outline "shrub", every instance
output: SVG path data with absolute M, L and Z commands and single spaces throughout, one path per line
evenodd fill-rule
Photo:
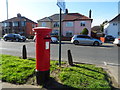
M 84 28 L 81 33 L 81 34 L 86 35 L 88 35 L 89 32 L 87 28 Z

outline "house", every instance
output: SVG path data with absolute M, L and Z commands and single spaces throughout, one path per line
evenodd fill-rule
M 117 38 L 118 37 L 120 37 L 120 15 L 119 13 L 116 17 L 109 21 L 109 23 L 104 27 L 104 31 L 105 35 L 111 35 Z
M 89 32 L 88 36 L 89 35 L 91 35 L 91 27 L 92 19 L 88 17 L 78 13 L 68 13 L 66 14 L 62 14 L 62 31 L 61 31 L 63 36 L 67 37 L 71 37 L 76 34 L 80 34 L 84 28 L 87 28 Z M 38 20 L 38 26 L 43 27 L 48 27 L 52 29 L 52 30 L 51 34 L 54 35 L 58 35 L 59 33 L 59 14 L 54 14 L 54 15 L 47 17 L 46 17 L 42 19 Z
M 2 28 L 3 34 L 11 33 L 15 33 L 23 35 L 27 37 L 30 37 L 34 35 L 34 31 L 33 33 L 32 28 L 36 27 L 37 25 L 37 23 L 23 16 L 20 15 L 22 14 L 17 14 L 17 17 L 14 17 L 10 19 L 3 21 L 2 22 Z

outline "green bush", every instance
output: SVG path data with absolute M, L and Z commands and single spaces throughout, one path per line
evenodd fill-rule
M 84 28 L 81 33 L 81 34 L 86 35 L 88 35 L 89 32 L 87 28 Z

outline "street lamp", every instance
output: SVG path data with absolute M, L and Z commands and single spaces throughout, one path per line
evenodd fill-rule
M 7 19 L 8 21 L 8 0 L 6 0 L 6 7 L 7 15 Z M 5 29 L 7 29 L 7 33 L 9 33 L 9 31 L 8 27 Z M 9 21 L 8 23 L 7 21 L 7 26 L 8 26 Z
M 6 0 L 6 4 L 7 16 L 7 21 L 8 19 L 8 0 Z

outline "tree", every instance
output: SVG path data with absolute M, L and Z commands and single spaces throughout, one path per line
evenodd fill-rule
M 81 34 L 86 35 L 88 35 L 89 32 L 87 28 L 84 28 L 81 33 Z
M 101 32 L 104 32 L 104 26 L 108 24 L 108 20 L 106 20 L 100 25 L 101 29 Z

